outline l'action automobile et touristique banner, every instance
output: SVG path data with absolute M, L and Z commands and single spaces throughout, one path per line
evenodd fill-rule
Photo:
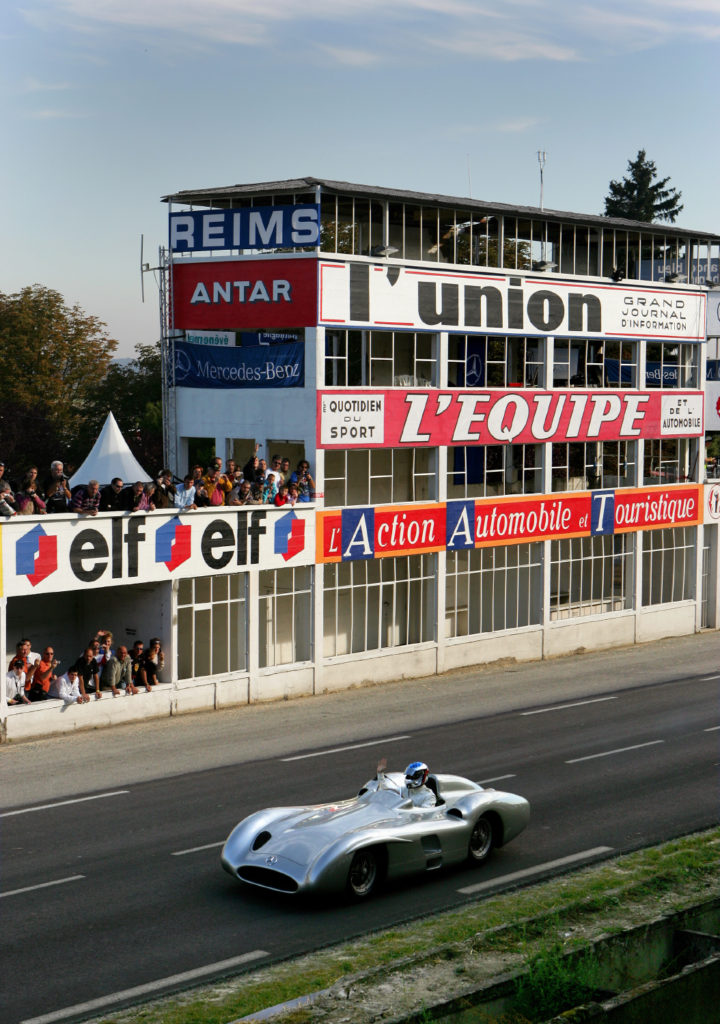
M 240 388 L 277 388 L 300 387 L 304 385 L 304 357 L 305 351 L 303 343 L 280 344 L 269 347 L 265 346 L 218 348 L 189 344 L 180 340 L 174 342 L 174 386 L 184 388 L 235 389 Z
M 0 525 L 0 595 L 9 597 L 34 593 L 71 592 L 81 589 L 205 576 L 217 572 L 231 573 L 247 569 L 269 569 L 314 563 L 314 509 L 288 510 L 254 507 L 231 509 L 205 509 L 183 514 L 160 513 L 117 515 L 103 514 L 90 518 L 47 516 L 38 521 L 19 516 Z
M 423 267 L 321 260 L 319 278 L 319 323 L 327 325 L 371 326 L 381 328 L 434 329 L 511 334 L 623 338 L 671 339 L 687 341 L 705 341 L 706 295 L 696 291 L 621 284 L 596 284 L 548 275 L 526 275 L 508 273 L 452 270 L 442 271 Z
M 200 260 L 174 261 L 171 268 L 171 303 L 173 328 L 179 330 L 228 330 L 297 328 L 317 325 L 317 260 L 310 258 L 275 258 L 221 260 Z
M 681 526 L 699 525 L 703 518 L 703 494 L 701 485 L 678 486 L 576 492 L 539 496 L 517 496 L 492 499 L 469 499 L 420 505 L 361 507 L 319 512 L 316 528 L 317 563 L 325 563 L 491 546 Z
M 318 391 L 317 440 L 319 448 L 356 448 L 453 445 L 526 444 L 546 442 L 624 440 L 647 438 L 702 436 L 704 429 L 704 395 L 702 391 L 658 390 L 640 392 L 572 389 L 543 391 L 536 389 L 500 390 L 456 389 L 452 390 Z

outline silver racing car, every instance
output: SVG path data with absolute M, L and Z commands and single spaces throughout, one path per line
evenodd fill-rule
M 444 774 L 430 775 L 426 765 L 416 761 L 405 773 L 385 772 L 382 767 L 352 800 L 310 806 L 269 808 L 248 816 L 233 829 L 222 850 L 222 866 L 233 876 L 250 885 L 288 894 L 347 892 L 354 899 L 368 898 L 383 881 L 461 863 L 481 864 L 495 847 L 502 846 L 522 832 L 529 822 L 529 804 L 523 797 L 487 788 L 459 776 Z

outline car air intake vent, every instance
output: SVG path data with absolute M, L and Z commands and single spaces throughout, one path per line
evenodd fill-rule
M 252 850 L 256 851 L 266 844 L 271 837 L 271 833 L 266 830 L 259 832 L 252 846 Z
M 237 873 L 239 878 L 249 883 L 282 892 L 293 893 L 297 891 L 298 885 L 296 881 L 287 875 L 274 870 L 258 866 L 244 865 L 239 868 Z

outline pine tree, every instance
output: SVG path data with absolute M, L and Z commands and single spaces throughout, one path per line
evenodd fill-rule
M 682 193 L 673 188 L 668 188 L 669 177 L 656 181 L 657 172 L 655 163 L 647 158 L 645 149 L 640 149 L 634 161 L 628 160 L 628 175 L 621 181 L 612 180 L 609 185 L 609 193 L 605 198 L 605 216 L 631 219 L 637 221 L 652 222 L 662 220 L 674 222 L 684 206 L 680 203 Z

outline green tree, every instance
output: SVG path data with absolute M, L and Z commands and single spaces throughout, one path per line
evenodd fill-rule
M 621 181 L 611 180 L 609 184 L 609 192 L 605 199 L 605 216 L 631 219 L 636 221 L 651 222 L 662 220 L 674 222 L 684 206 L 680 202 L 682 193 L 672 187 L 668 187 L 669 177 L 657 181 L 657 171 L 655 163 L 647 158 L 645 149 L 640 149 L 634 161 L 628 160 L 628 175 Z
M 69 307 L 58 292 L 36 283 L 10 295 L 0 293 L 0 433 L 3 459 L 10 464 L 16 476 L 21 475 L 29 464 L 36 464 L 43 470 L 53 458 L 67 458 L 79 433 L 97 382 L 105 376 L 117 344 L 107 333 L 105 324 L 97 318 L 86 314 L 79 305 Z

